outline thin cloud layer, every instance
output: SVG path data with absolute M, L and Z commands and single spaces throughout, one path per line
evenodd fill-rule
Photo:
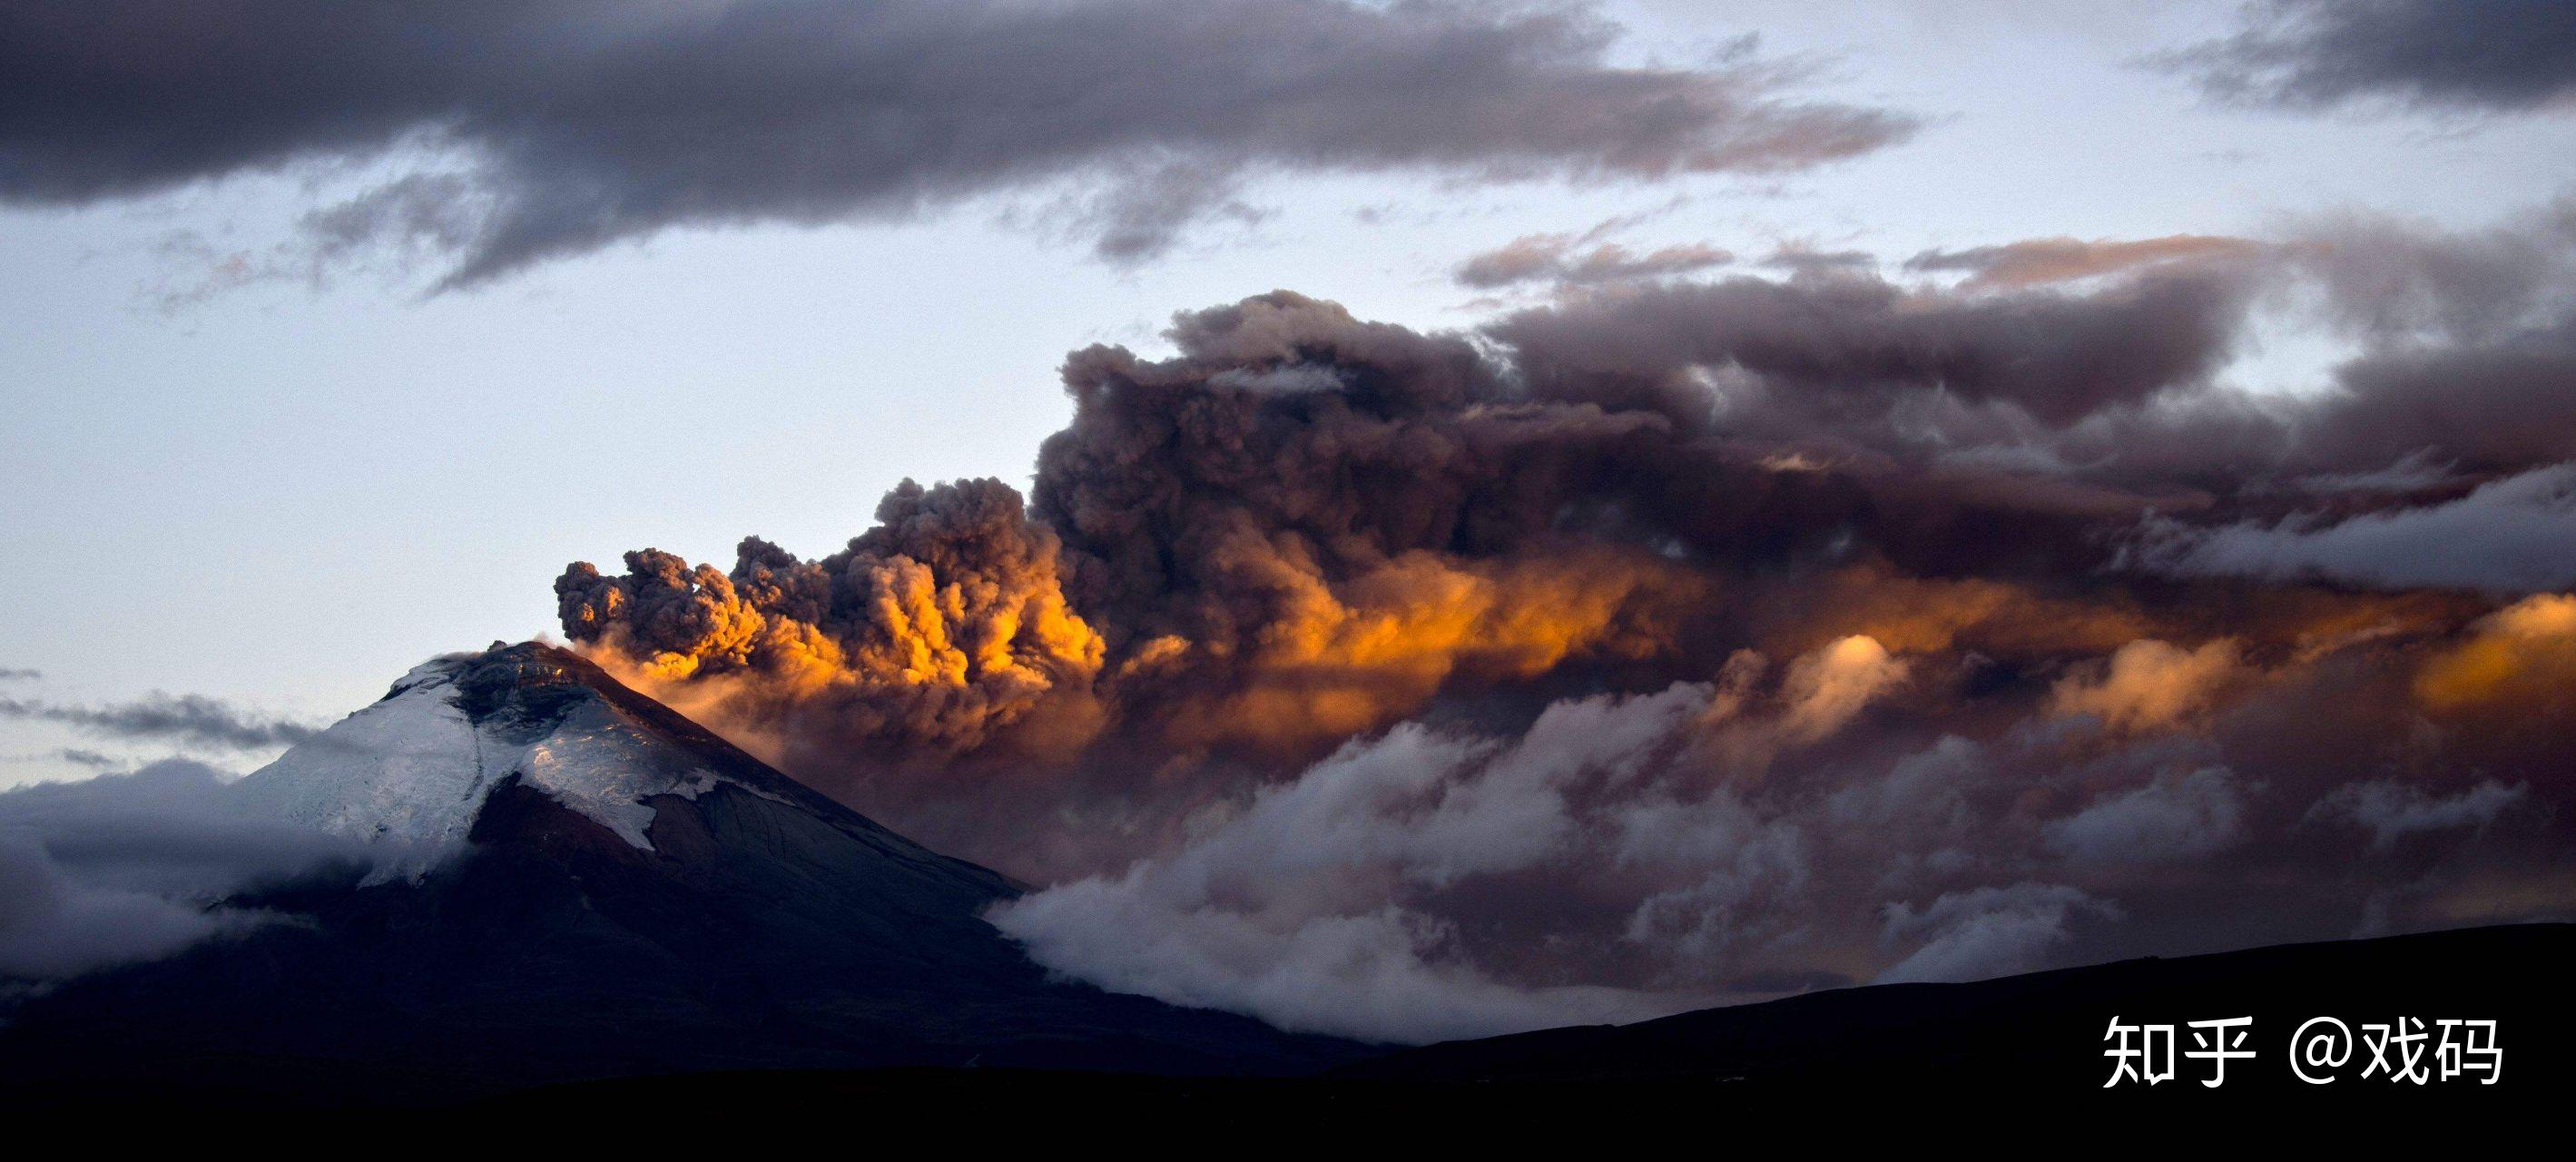
M 2165 262 L 2198 258 L 2247 256 L 2259 251 L 2260 245 L 2245 239 L 2204 235 L 2173 235 L 2141 240 L 2082 240 L 2059 237 L 1955 250 L 1929 250 L 1906 261 L 1905 269 L 1920 272 L 1965 272 L 1971 286 L 2006 288 L 2032 286 L 2101 276 Z
M 491 0 L 472 4 L 36 2 L 0 13 L 0 196 L 25 205 L 80 204 L 303 163 L 385 159 L 404 172 L 346 202 L 314 209 L 285 264 L 323 267 L 371 247 L 424 252 L 448 262 L 444 285 L 460 286 L 674 228 L 898 218 L 982 195 L 1071 180 L 1088 192 L 1074 219 L 1107 258 L 1132 260 L 1157 254 L 1191 223 L 1236 210 L 1240 181 L 1267 171 L 1419 171 L 1468 180 L 1658 178 L 1682 173 L 1791 171 L 1874 150 L 1908 136 L 1914 121 L 1895 113 L 1797 99 L 1796 70 L 1745 55 L 1692 71 L 1613 63 L 1615 27 L 1580 10 L 1421 3 L 1386 7 L 1335 0 L 1092 0 L 1068 4 L 908 2 L 860 5 L 793 0 L 639 6 L 596 0 Z
M 1639 252 L 1616 242 L 1597 242 L 1586 247 L 1577 236 L 1541 234 L 1521 237 L 1496 249 L 1472 256 L 1457 267 L 1453 275 L 1460 285 L 1481 290 L 1532 282 L 1584 285 L 1687 274 L 1730 264 L 1735 256 L 1726 250 L 1703 244 L 1677 244 Z
M 0 717 L 56 722 L 106 737 L 135 740 L 159 740 L 238 750 L 290 745 L 313 737 L 319 730 L 305 724 L 262 717 L 201 694 L 175 695 L 157 692 L 131 702 L 95 706 L 58 704 L 40 700 L 0 696 Z

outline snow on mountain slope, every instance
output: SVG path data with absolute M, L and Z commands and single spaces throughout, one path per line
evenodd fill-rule
M 700 756 L 586 687 L 578 659 L 547 647 L 521 646 L 485 654 L 453 655 L 417 667 L 394 685 L 386 697 L 294 748 L 237 785 L 244 810 L 381 844 L 372 882 L 419 878 L 461 850 L 489 793 L 512 775 L 644 851 L 653 848 L 647 833 L 656 813 L 648 800 L 668 794 L 692 800 L 720 782 L 784 804 L 780 794 L 713 771 Z M 494 665 L 498 656 L 517 672 L 533 669 L 587 695 L 560 697 L 532 707 L 522 698 L 486 705 L 460 684 Z

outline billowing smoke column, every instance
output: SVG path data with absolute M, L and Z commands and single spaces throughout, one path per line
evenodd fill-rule
M 557 584 L 565 630 L 580 642 L 603 642 L 644 665 L 647 678 L 658 684 L 751 677 L 777 713 L 804 702 L 828 698 L 850 734 L 947 754 L 976 747 L 1023 719 L 1050 696 L 1081 697 L 1104 660 L 1101 638 L 1066 605 L 1058 574 L 1061 547 L 1053 533 L 1026 520 L 1018 493 L 997 481 L 983 480 L 925 490 L 908 482 L 879 504 L 878 526 L 822 562 L 805 562 L 757 538 L 746 538 L 730 575 L 653 550 L 627 554 L 627 575 L 608 579 L 586 564 L 575 564 Z
M 751 538 L 728 573 L 646 549 L 617 576 L 577 563 L 557 582 L 566 633 L 637 681 L 896 827 L 1050 886 L 996 916 L 1049 965 L 1117 987 L 1338 1032 L 1412 1039 L 1644 1013 L 1852 980 L 1957 978 L 2110 956 L 2549 915 L 2576 907 L 2564 757 L 2576 726 L 2576 487 L 2576 227 L 2565 207 L 2481 236 L 2426 236 L 2375 223 L 2335 223 L 2276 243 L 2093 247 L 2061 276 L 2022 275 L 1903 286 L 1852 272 L 1572 289 L 1470 336 L 1419 334 L 1284 291 L 1178 317 L 1169 360 L 1094 346 L 1064 365 L 1076 418 L 1044 446 L 1028 502 L 995 480 L 897 488 L 847 550 L 811 563 Z M 2298 396 L 2248 394 L 2220 378 L 2255 303 L 2290 301 L 2359 346 L 2326 389 Z
M 1033 783 L 1038 800 L 1007 795 L 1043 817 L 1067 806 L 1045 801 L 1072 783 L 1102 783 L 1078 797 L 1083 809 L 1111 810 L 1075 867 L 1138 853 L 1124 831 L 1176 822 L 1169 805 L 1231 789 L 1227 778 L 1174 774 L 1183 765 L 1272 774 L 1424 708 L 1445 691 L 1667 658 L 1706 597 L 1707 578 L 1649 526 L 1614 531 L 1628 463 L 1675 446 L 1673 423 L 1656 413 L 1514 397 L 1491 362 L 1466 341 L 1357 322 L 1338 307 L 1283 292 L 1183 319 L 1180 357 L 1158 364 L 1109 347 L 1075 353 L 1064 374 L 1080 405 L 1074 425 L 1045 445 L 1033 507 L 994 480 L 897 489 L 845 552 L 809 564 L 747 539 L 730 574 L 651 551 L 630 554 L 622 577 L 577 564 L 557 583 L 565 629 L 681 705 L 766 743 L 793 768 L 954 845 L 1027 868 L 1025 842 L 989 833 L 991 779 Z M 934 817 L 951 806 L 973 815 L 953 828 Z

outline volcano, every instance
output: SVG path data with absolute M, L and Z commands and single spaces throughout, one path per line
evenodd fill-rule
M 280 919 L 162 961 L 96 974 L 22 1001 L 0 1032 L 0 1080 L 30 1084 L 232 1087 L 329 1099 L 468 1096 L 554 1081 L 714 1070 L 968 1066 L 1232 1075 L 1306 1073 L 1359 1055 L 1360 1045 L 1284 1033 L 1249 1018 L 1175 1006 L 1051 978 L 981 916 L 1020 888 L 996 872 L 928 850 L 800 784 L 570 652 L 544 644 L 497 645 L 485 652 L 439 658 L 408 673 L 385 696 L 232 787 L 247 810 L 365 839 L 374 859 L 227 901 Z

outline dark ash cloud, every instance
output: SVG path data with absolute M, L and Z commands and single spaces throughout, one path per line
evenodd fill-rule
M 174 695 L 156 692 L 132 702 L 102 706 L 62 705 L 31 699 L 0 698 L 0 717 L 57 722 L 110 737 L 133 739 L 164 739 L 185 743 L 242 750 L 289 745 L 311 738 L 319 731 L 305 724 L 257 717 L 216 699 L 198 695 Z
M 2173 55 L 2170 62 L 2195 73 L 2206 90 L 2221 99 L 2307 110 L 2369 102 L 2472 112 L 2512 112 L 2567 108 L 2576 91 L 2576 8 L 2557 0 L 2274 0 L 2253 10 L 2249 26 L 2234 36 Z
M 75 205 L 309 162 L 388 158 L 409 170 L 345 203 L 313 210 L 282 266 L 329 265 L 356 250 L 388 247 L 443 256 L 451 287 L 674 228 L 904 217 L 977 195 L 1072 180 L 1092 192 L 1074 216 L 1112 259 L 1150 257 L 1190 223 L 1234 209 L 1239 182 L 1269 171 L 1421 171 L 1474 180 L 1656 178 L 1685 173 L 1797 170 L 1890 145 L 1915 128 L 1905 115 L 1796 99 L 1797 69 L 1741 53 L 1700 70 L 1618 66 L 1609 56 L 1617 28 L 1579 9 L 1414 3 L 1383 7 L 1337 0 L 833 3 L 787 0 L 640 6 L 601 0 L 475 0 L 463 3 L 36 1 L 0 10 L 0 198 L 29 205 Z

